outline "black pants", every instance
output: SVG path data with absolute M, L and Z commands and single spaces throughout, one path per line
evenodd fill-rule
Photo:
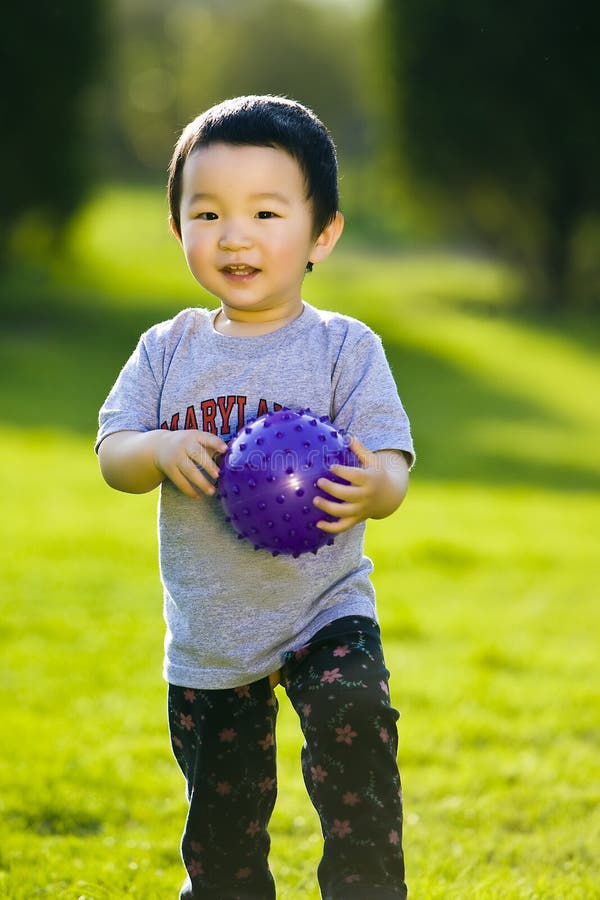
M 390 705 L 388 680 L 377 623 L 362 617 L 344 617 L 318 632 L 308 645 L 286 656 L 281 681 L 299 717 L 305 740 L 302 752 L 302 770 L 307 790 L 320 818 L 324 839 L 324 853 L 317 872 L 323 900 L 385 900 L 406 897 L 402 843 L 402 805 L 399 774 L 396 762 L 398 713 Z M 169 718 L 173 751 L 187 781 L 189 811 L 182 842 L 182 856 L 189 876 L 181 892 L 181 900 L 273 900 L 276 891 L 267 861 L 270 843 L 268 825 L 276 797 L 276 762 L 275 729 L 278 702 L 267 678 L 251 684 L 227 690 L 199 690 L 169 685 Z

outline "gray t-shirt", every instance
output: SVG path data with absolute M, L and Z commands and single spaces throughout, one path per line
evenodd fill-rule
M 150 328 L 141 338 L 102 407 L 96 449 L 105 437 L 115 431 L 196 428 L 212 432 L 228 441 L 247 420 L 285 405 L 291 409 L 310 408 L 315 415 L 328 415 L 336 427 L 356 437 L 371 450 L 393 449 L 414 455 L 408 419 L 404 411 L 379 338 L 367 326 L 354 319 L 305 305 L 301 316 L 277 331 L 256 337 L 227 337 L 214 330 L 216 310 L 186 309 L 172 319 Z M 254 681 L 281 667 L 283 653 L 301 646 L 328 623 L 348 614 L 376 617 L 374 591 L 369 577 L 373 565 L 363 552 L 364 522 L 336 537 L 333 545 L 298 557 L 276 556 L 237 539 L 216 498 L 188 499 L 167 480 L 161 485 L 159 507 L 159 546 L 166 626 L 164 677 L 173 684 L 200 689 L 230 688 Z

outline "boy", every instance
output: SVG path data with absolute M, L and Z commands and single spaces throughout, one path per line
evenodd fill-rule
M 169 684 L 169 720 L 173 750 L 187 781 L 189 809 L 181 850 L 188 875 L 180 898 L 270 900 L 276 894 L 268 863 L 268 824 L 275 800 L 275 684 L 280 680 L 300 718 L 305 738 L 301 763 L 307 788 L 321 820 L 325 846 L 318 873 L 322 896 L 328 900 L 405 898 L 400 781 L 396 763 L 398 713 L 391 706 L 370 575 L 372 564 L 363 554 L 364 521 L 391 515 L 405 495 L 413 449 L 409 426 L 378 338 L 363 324 L 344 316 L 321 312 L 301 301 L 303 273 L 329 256 L 341 233 L 335 148 L 326 129 L 313 113 L 296 102 L 268 95 L 227 100 L 190 122 L 177 143 L 169 171 L 170 224 L 195 279 L 221 302 L 216 310 L 189 309 L 144 333 L 102 408 L 97 444 L 103 478 L 116 489 L 139 494 L 160 486 L 159 524 L 160 560 L 167 628 L 164 675 Z M 333 499 L 314 502 L 337 521 L 320 521 L 319 527 L 335 536 L 333 545 L 297 558 L 271 555 L 235 538 L 214 496 L 219 456 L 246 419 L 280 407 L 309 408 L 349 432 L 361 468 L 333 467 L 350 484 L 318 483 Z

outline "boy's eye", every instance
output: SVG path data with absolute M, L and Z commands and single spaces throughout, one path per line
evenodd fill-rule
M 274 212 L 266 210 L 262 210 L 257 213 L 257 218 L 261 219 L 265 219 L 274 218 L 278 216 L 274 213 Z
M 212 221 L 217 219 L 219 217 L 213 212 L 200 212 L 196 217 L 196 218 L 207 221 Z

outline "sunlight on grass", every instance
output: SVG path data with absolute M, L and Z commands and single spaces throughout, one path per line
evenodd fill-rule
M 73 279 L 73 264 L 79 274 L 93 282 L 109 303 L 137 300 L 139 304 L 153 305 L 157 298 L 162 302 L 169 300 L 177 307 L 192 303 L 196 289 L 192 277 L 187 271 L 181 249 L 169 231 L 167 198 L 160 188 L 155 190 L 117 187 L 100 192 L 92 203 L 85 207 L 73 223 L 70 240 L 71 256 L 68 270 L 61 273 L 67 280 Z
M 519 289 L 509 271 L 491 261 L 443 256 L 370 256 L 347 247 L 306 281 L 306 300 L 363 318 L 381 333 L 413 423 L 419 457 L 405 505 L 391 518 L 368 526 L 367 550 L 376 562 L 375 579 L 394 703 L 400 708 L 401 762 L 406 808 L 406 850 L 410 891 L 417 900 L 585 900 L 598 895 L 594 869 L 600 826 L 597 780 L 599 688 L 597 666 L 599 572 L 597 546 L 600 475 L 598 469 L 600 368 L 592 349 L 599 321 L 549 323 L 521 314 L 514 304 Z M 186 304 L 207 302 L 184 267 L 179 248 L 166 230 L 166 207 L 154 192 L 117 188 L 102 193 L 82 214 L 72 233 L 70 262 L 38 296 L 29 283 L 13 296 L 9 323 L 0 333 L 0 352 L 6 364 L 0 372 L 0 483 L 4 514 L 0 520 L 0 670 L 3 684 L 0 764 L 0 896 L 18 900 L 33 897 L 163 899 L 176 896 L 183 874 L 177 850 L 185 812 L 184 785 L 168 748 L 162 663 L 162 602 L 156 563 L 156 496 L 122 496 L 103 485 L 92 449 L 98 407 L 142 327 Z M 321 846 L 318 823 L 300 776 L 301 730 L 279 687 L 279 798 L 272 824 L 272 864 L 281 898 L 318 900 L 315 873 Z

